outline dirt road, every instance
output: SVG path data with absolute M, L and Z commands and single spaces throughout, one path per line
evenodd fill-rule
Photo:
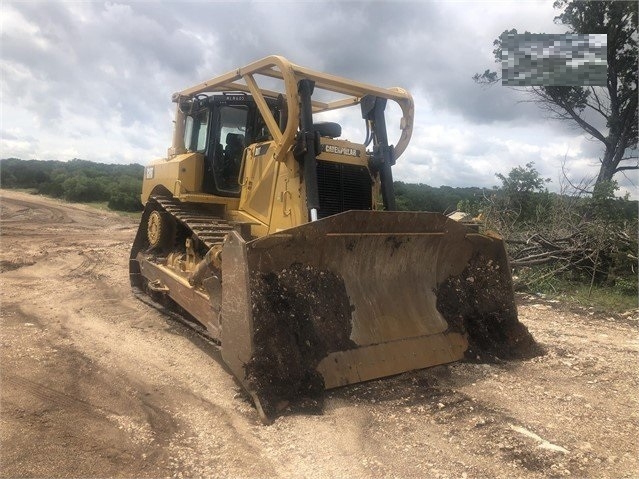
M 0 476 L 5 477 L 186 477 L 203 476 L 242 477 L 502 477 L 638 477 L 639 391 L 637 364 L 639 345 L 637 315 L 615 320 L 521 298 L 520 317 L 547 353 L 530 361 L 490 364 L 458 363 L 328 392 L 324 414 L 289 414 L 279 417 L 272 426 L 262 426 L 254 409 L 222 366 L 214 347 L 184 327 L 137 300 L 129 292 L 127 268 L 128 251 L 137 225 L 132 220 L 114 214 L 17 192 L 1 191 L 0 314 L 1 403 L 0 418 Z

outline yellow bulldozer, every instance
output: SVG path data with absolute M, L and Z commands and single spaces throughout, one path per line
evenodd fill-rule
M 396 211 L 391 168 L 410 143 L 415 109 L 411 95 L 401 88 L 381 88 L 298 66 L 279 56 L 268 57 L 172 95 L 176 110 L 173 139 L 166 158 L 150 162 L 145 168 L 142 197 L 145 208 L 130 256 L 130 280 L 135 291 L 180 309 L 220 346 L 222 359 L 254 402 L 262 420 L 267 422 L 286 404 L 299 398 L 320 396 L 324 390 L 485 354 L 504 358 L 515 357 L 535 343 L 518 319 L 504 243 L 497 235 L 482 234 L 439 213 Z M 343 139 L 339 123 L 318 120 L 333 111 L 354 108 L 367 133 L 362 144 Z M 389 145 L 385 113 L 388 102 L 394 102 L 401 111 L 397 145 Z

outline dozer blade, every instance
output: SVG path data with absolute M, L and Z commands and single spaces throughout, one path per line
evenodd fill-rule
M 350 211 L 247 242 L 234 232 L 229 235 L 223 248 L 222 357 L 253 397 L 263 418 L 272 415 L 279 403 L 302 396 L 314 396 L 327 389 L 459 360 L 470 354 L 515 357 L 535 344 L 525 327 L 518 322 L 509 268 L 503 242 L 500 238 L 482 235 L 438 213 Z

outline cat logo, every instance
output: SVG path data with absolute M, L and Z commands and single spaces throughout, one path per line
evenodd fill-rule
M 347 156 L 360 157 L 360 150 L 353 148 L 334 145 L 325 144 L 321 144 L 321 152 L 324 152 L 334 154 L 343 155 Z

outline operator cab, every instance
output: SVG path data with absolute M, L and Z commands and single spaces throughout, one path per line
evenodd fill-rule
M 240 188 L 238 177 L 245 148 L 251 144 L 271 139 L 263 119 L 252 97 L 241 93 L 235 93 L 212 96 L 201 95 L 180 105 L 186 115 L 185 134 L 185 145 L 188 151 L 198 152 L 204 155 L 203 191 L 217 196 L 240 197 Z M 265 98 L 276 120 L 280 119 L 281 101 L 270 98 Z

